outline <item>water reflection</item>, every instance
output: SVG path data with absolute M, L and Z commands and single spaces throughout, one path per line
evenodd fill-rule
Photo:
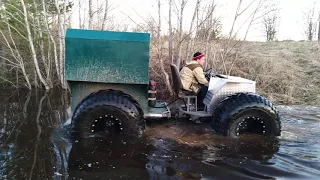
M 174 177 L 174 179 L 211 179 L 240 178 L 248 179 L 263 178 L 268 178 L 265 174 L 263 170 L 259 171 L 250 171 L 251 166 L 262 165 L 262 166 L 270 164 L 268 162 L 279 149 L 279 141 L 276 139 L 270 139 L 256 136 L 246 137 L 239 139 L 235 139 L 215 136 L 205 131 L 205 127 L 195 127 L 191 124 L 182 124 L 178 123 L 178 126 L 174 128 L 170 128 L 174 124 L 160 125 L 161 126 L 168 126 L 163 128 L 158 126 L 151 128 L 151 132 L 147 135 L 153 137 L 154 141 L 154 145 L 156 148 L 152 155 L 149 156 L 151 167 L 156 164 L 158 170 L 156 175 L 150 174 L 150 177 Z M 159 130 L 164 134 L 160 135 L 155 131 Z M 180 131 L 183 135 L 186 130 L 189 135 L 184 135 L 182 137 Z M 203 130 L 202 132 L 198 132 L 199 129 Z M 159 178 L 150 178 L 154 180 Z
M 243 140 L 237 140 L 228 145 L 223 145 L 223 147 L 213 147 L 209 148 L 202 146 L 198 146 L 190 147 L 185 144 L 181 144 L 169 139 L 157 139 L 146 137 L 139 138 L 120 136 L 122 137 L 98 138 L 100 137 L 91 138 L 81 142 L 74 140 L 66 140 L 56 136 L 54 144 L 60 143 L 56 147 L 64 150 L 69 149 L 61 157 L 65 157 L 64 167 L 59 168 L 55 175 L 64 179 L 68 174 L 68 179 L 170 179 L 168 178 L 178 179 L 224 178 L 227 174 L 228 177 L 259 178 L 263 178 L 268 177 L 258 173 L 254 173 L 239 166 L 234 162 L 254 162 L 254 165 L 259 164 L 267 164 L 268 161 L 278 149 L 277 141 L 271 140 L 265 143 L 261 143 L 261 137 L 257 143 L 250 139 L 252 146 L 248 146 L 248 143 L 243 143 Z M 68 143 L 61 143 L 63 141 Z
M 286 179 L 290 178 L 301 179 L 314 179 L 320 175 L 320 155 L 319 134 L 318 130 L 320 119 L 316 119 L 320 113 L 319 109 L 289 108 L 282 108 L 283 124 L 283 132 L 280 139 L 272 139 L 255 136 L 248 136 L 237 139 L 215 136 L 207 124 L 197 125 L 186 121 L 155 123 L 149 125 L 143 137 L 130 137 L 126 136 L 105 138 L 97 137 L 81 140 L 71 136 L 67 125 L 63 125 L 70 116 L 68 93 L 63 91 L 43 92 L 32 92 L 22 91 L 12 92 L 1 91 L 0 101 L 0 179 L 149 179 L 229 179 L 233 178 L 242 179 Z
M 57 163 L 55 154 L 53 151 L 53 144 L 49 140 L 53 128 L 56 127 L 67 118 L 66 108 L 67 96 L 61 96 L 62 91 L 45 93 L 41 92 L 31 92 L 20 90 L 22 91 L 2 91 L 0 98 L 0 127 L 1 131 L 0 136 L 1 147 L 0 154 L 0 176 L 4 179 L 51 179 L 54 172 L 54 169 Z
M 116 137 L 110 139 L 96 138 L 92 139 L 85 143 L 74 143 L 68 158 L 68 173 L 70 178 L 77 179 L 83 178 L 84 179 L 97 179 L 95 178 L 104 179 L 118 179 L 122 178 L 129 179 L 148 179 L 149 176 L 145 165 L 148 163 L 148 155 L 154 147 L 146 141 L 142 141 L 138 139 L 125 137 L 118 138 Z

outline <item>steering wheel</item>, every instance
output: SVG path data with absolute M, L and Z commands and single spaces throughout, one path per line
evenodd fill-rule
M 215 75 L 214 70 L 213 72 L 212 68 L 207 69 L 204 73 L 205 75 L 205 77 L 207 80 L 208 81 L 209 81 L 211 77 Z

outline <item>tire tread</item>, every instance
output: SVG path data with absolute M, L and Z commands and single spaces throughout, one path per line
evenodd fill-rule
M 275 126 L 275 136 L 280 135 L 280 130 L 281 124 L 280 117 L 279 113 L 274 105 L 270 101 L 263 97 L 257 94 L 251 93 L 239 93 L 228 96 L 219 103 L 214 111 L 212 118 L 212 122 L 211 126 L 218 134 L 227 135 L 229 126 L 232 122 L 232 117 L 241 112 L 248 109 L 254 108 L 258 108 L 263 109 L 274 115 Z

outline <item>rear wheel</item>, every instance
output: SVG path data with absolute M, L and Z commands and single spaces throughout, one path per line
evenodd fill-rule
M 119 91 L 109 90 L 105 90 L 94 93 L 90 95 L 82 101 L 76 109 L 73 115 L 72 120 L 72 125 L 74 133 L 83 137 L 87 137 L 91 135 L 101 134 L 105 136 L 110 135 L 118 134 L 141 135 L 145 127 L 145 122 L 143 118 L 143 113 L 137 102 L 130 96 Z
M 269 101 L 263 97 L 259 95 L 250 93 L 239 93 L 228 97 L 219 103 L 213 115 L 212 128 L 219 134 L 232 137 L 237 136 L 248 134 L 258 134 L 268 136 L 279 136 L 281 132 L 281 126 L 280 117 L 278 112 L 273 104 Z

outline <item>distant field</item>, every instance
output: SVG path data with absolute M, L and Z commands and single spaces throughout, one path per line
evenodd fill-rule
M 320 105 L 320 45 L 316 42 L 307 42 L 303 41 L 299 42 L 291 41 L 284 41 L 280 42 L 244 42 L 240 49 L 238 46 L 235 50 L 239 50 L 236 60 L 231 71 L 231 75 L 241 76 L 256 81 L 257 83 L 257 91 L 268 98 L 272 101 L 278 104 L 295 105 L 293 104 L 306 105 Z M 157 59 L 156 52 L 152 47 L 151 56 L 151 64 L 150 73 L 152 78 L 156 80 L 161 87 L 165 87 L 163 81 L 163 77 L 159 68 L 159 62 Z M 168 61 L 167 52 L 162 52 L 166 70 L 170 74 L 169 62 Z M 167 99 L 168 97 L 168 91 L 162 88 L 163 89 L 159 89 L 159 97 Z M 231 66 L 230 59 L 234 59 L 235 55 L 231 53 L 227 62 L 227 66 Z M 222 61 L 216 58 L 214 63 L 216 67 L 221 65 Z M 167 51 L 166 48 L 167 44 L 165 44 L 163 51 Z M 186 54 L 183 50 L 182 55 Z M 212 59 L 212 55 L 211 56 L 208 60 Z M 206 44 L 201 42 L 198 44 Z M 217 56 L 218 57 L 219 53 L 218 51 Z
M 241 51 L 237 65 L 237 70 L 248 73 L 243 75 L 250 79 L 256 80 L 258 84 L 257 88 L 259 92 L 277 103 L 286 104 L 297 104 L 320 105 L 320 47 L 318 43 L 314 42 L 303 42 L 286 41 L 282 42 L 245 42 Z M 235 73 L 241 76 L 241 73 Z

